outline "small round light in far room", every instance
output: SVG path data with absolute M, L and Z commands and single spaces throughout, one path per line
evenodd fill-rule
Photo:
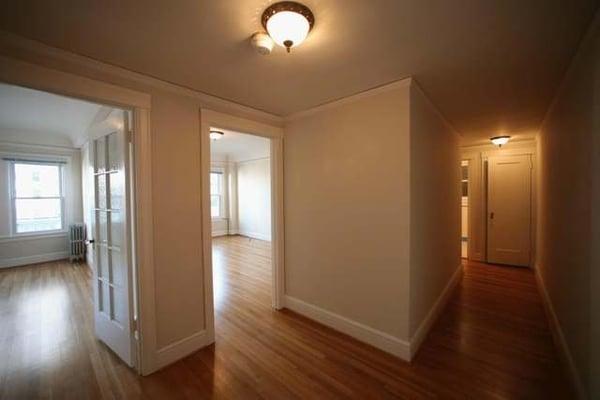
M 263 12 L 262 19 L 263 26 L 275 43 L 286 48 L 288 54 L 291 48 L 300 45 L 306 38 L 314 23 L 314 16 L 309 8 L 299 3 L 291 1 L 283 1 L 271 5 Z
M 210 133 L 210 139 L 214 140 L 218 140 L 224 137 L 224 132 L 215 130 L 211 130 Z
M 504 145 L 510 140 L 510 136 L 506 135 L 501 135 L 503 136 L 498 136 L 490 138 L 491 142 L 495 145 L 499 147 L 503 147 L 501 146 Z

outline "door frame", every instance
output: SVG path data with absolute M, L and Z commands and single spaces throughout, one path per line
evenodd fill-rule
M 250 134 L 270 139 L 271 200 L 272 274 L 272 307 L 277 310 L 284 308 L 284 224 L 283 201 L 283 131 L 282 127 L 230 115 L 205 108 L 200 109 L 201 130 L 200 134 L 202 181 L 202 214 L 203 224 L 202 229 L 203 255 L 205 267 L 204 274 L 206 285 L 205 289 L 206 325 L 214 338 L 214 311 L 212 265 L 212 224 L 210 212 L 210 171 L 211 167 L 210 144 L 210 126 Z
M 134 151 L 133 169 L 130 189 L 135 198 L 135 209 L 130 217 L 133 225 L 134 240 L 130 243 L 132 258 L 132 276 L 136 287 L 131 296 L 136 295 L 137 313 L 138 318 L 136 322 L 139 339 L 136 344 L 137 362 L 134 368 L 139 374 L 146 375 L 156 371 L 156 329 L 153 240 L 152 196 L 151 143 L 150 118 L 151 106 L 151 96 L 148 94 L 84 77 L 5 57 L 0 57 L 0 82 L 120 108 L 132 112 L 132 142 Z

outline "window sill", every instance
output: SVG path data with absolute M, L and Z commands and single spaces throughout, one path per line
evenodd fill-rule
M 67 237 L 68 232 L 63 230 L 61 231 L 52 231 L 41 233 L 40 232 L 36 233 L 27 233 L 17 234 L 10 236 L 0 236 L 0 243 L 17 241 L 32 240 L 49 238 L 60 237 Z

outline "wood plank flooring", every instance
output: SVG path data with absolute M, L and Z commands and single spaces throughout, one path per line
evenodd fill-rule
M 268 243 L 241 237 L 215 238 L 213 246 L 216 319 L 216 343 L 148 377 L 139 377 L 118 360 L 105 346 L 94 339 L 89 268 L 84 265 L 59 262 L 0 270 L 0 399 L 66 398 L 203 399 L 397 399 L 444 398 L 507 399 L 512 398 L 567 399 L 573 396 L 557 357 L 532 272 L 524 269 L 467 263 L 463 280 L 412 364 L 407 363 L 286 310 L 278 312 L 271 309 L 270 250 Z

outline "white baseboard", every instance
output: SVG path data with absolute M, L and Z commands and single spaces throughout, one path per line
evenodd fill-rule
M 289 296 L 285 296 L 285 307 L 300 314 L 338 331 L 346 334 L 396 356 L 406 361 L 410 361 L 410 344 L 406 341 L 358 322 L 326 310 L 293 297 Z
M 55 252 L 29 256 L 10 258 L 0 259 L 0 268 L 6 268 L 26 265 L 53 261 L 60 260 L 68 258 L 68 252 L 64 251 L 60 252 Z
M 212 237 L 216 237 L 229 235 L 230 233 L 226 230 L 213 230 L 212 233 Z
M 267 235 L 255 232 L 245 231 L 240 230 L 238 234 L 244 236 L 265 241 L 271 241 L 271 235 Z
M 410 360 L 414 357 L 435 322 L 443 311 L 454 290 L 461 280 L 463 273 L 463 267 L 461 263 L 452 276 L 436 301 L 411 338 L 410 343 Z
M 198 350 L 207 346 L 214 342 L 214 339 L 210 336 L 206 330 L 204 330 L 168 345 L 156 351 L 156 363 L 153 369 L 155 371 L 175 362 Z
M 576 388 L 578 399 L 587 399 L 587 392 L 579 374 L 571 352 L 567 343 L 558 318 L 556 314 L 550 297 L 546 289 L 543 277 L 537 265 L 536 264 L 534 271 L 536 279 L 542 298 L 552 334 L 555 344 L 558 348 L 559 354 L 564 365 L 566 366 L 569 377 Z

